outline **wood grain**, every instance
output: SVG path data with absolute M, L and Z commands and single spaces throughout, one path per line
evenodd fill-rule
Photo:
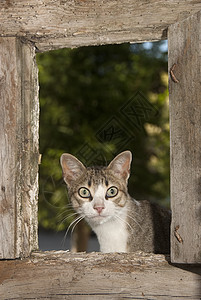
M 19 39 L 13 38 L 0 38 L 0 99 L 1 103 L 0 118 L 0 223 L 0 258 L 12 258 L 28 256 L 32 250 L 37 248 L 38 243 L 37 230 L 37 208 L 38 186 L 38 119 L 39 115 L 38 102 L 38 93 L 37 68 L 34 60 L 35 52 L 34 47 L 23 43 Z
M 168 26 L 180 20 L 182 20 L 201 10 L 201 2 L 197 0 L 183 0 L 177 1 L 171 0 L 167 1 L 157 0 L 137 0 L 139 1 L 127 0 L 122 1 L 116 0 L 96 0 L 92 1 L 88 0 L 31 0 L 27 1 L 23 0 L 2 0 L 0 3 L 0 36 L 13 36 L 20 37 L 35 44 L 39 51 L 46 51 L 66 47 L 76 47 L 90 45 L 96 45 L 117 43 L 150 41 L 166 39 Z
M 172 262 L 191 263 L 201 263 L 201 22 L 200 18 L 201 14 L 200 12 L 183 21 L 170 26 L 168 35 L 169 47 L 169 71 L 174 64 L 174 75 L 178 82 L 177 82 L 170 76 L 169 88 L 170 96 L 170 118 L 171 140 L 171 195 L 172 217 L 171 242 L 172 247 L 171 252 L 172 258 Z
M 31 258 L 20 261 L 0 261 L 0 299 L 86 299 L 159 299 L 163 300 L 172 299 L 200 299 L 201 293 L 200 289 L 201 285 L 201 270 L 197 267 L 176 267 L 169 264 L 163 255 L 157 255 L 141 253 L 120 254 L 82 253 L 73 254 L 61 251 L 57 252 L 34 253 Z

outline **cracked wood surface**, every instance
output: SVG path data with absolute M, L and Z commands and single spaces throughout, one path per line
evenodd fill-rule
M 137 0 L 139 1 L 127 0 L 122 1 L 116 0 L 109 1 L 105 0 L 96 0 L 92 1 L 88 0 L 31 0 L 27 1 L 23 0 L 2 0 L 0 3 L 0 36 L 16 36 L 29 41 L 35 44 L 39 51 L 46 51 L 66 47 L 75 47 L 87 45 L 94 45 L 131 42 L 153 41 L 167 38 L 167 30 L 170 25 L 176 22 L 184 19 L 201 10 L 201 2 L 197 0 L 183 0 L 177 1 L 171 0 L 167 1 L 157 0 Z
M 0 217 L 0 259 L 24 257 L 30 255 L 31 251 L 38 248 L 38 222 L 37 218 L 38 186 L 38 126 L 39 112 L 38 89 L 38 76 L 37 67 L 35 61 L 35 51 L 34 47 L 23 43 L 17 38 L 12 37 L 8 38 L 0 38 L 0 101 L 1 105 L 0 116 Z
M 190 17 L 169 27 L 168 38 L 169 57 L 168 61 L 170 74 L 169 88 L 170 104 L 170 135 L 171 189 L 172 227 L 171 228 L 171 256 L 172 262 L 181 263 L 201 263 L 201 196 L 201 131 L 200 129 L 201 123 L 201 24 L 201 11 Z
M 200 266 L 170 265 L 167 258 L 162 255 L 148 254 L 141 252 L 127 254 L 123 253 L 104 254 L 100 253 L 73 253 L 62 251 L 53 251 L 49 252 L 34 252 L 31 257 L 23 260 L 0 261 L 0 299 L 105 299 L 176 299 L 200 299 L 201 293 L 201 270 Z

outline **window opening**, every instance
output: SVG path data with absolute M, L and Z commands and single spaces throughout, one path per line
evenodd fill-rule
M 127 149 L 133 152 L 133 160 L 131 174 L 129 181 L 129 193 L 136 199 L 146 199 L 156 201 L 165 206 L 169 206 L 169 134 L 167 74 L 167 41 L 151 43 L 112 45 L 103 46 L 83 47 L 76 49 L 64 49 L 36 55 L 39 69 L 41 115 L 40 120 L 40 151 L 42 155 L 42 162 L 40 166 L 39 224 L 39 247 L 44 250 L 70 249 L 70 230 L 65 240 L 65 232 L 74 218 L 72 208 L 68 204 L 66 187 L 62 179 L 61 167 L 59 163 L 60 155 L 65 152 L 73 154 L 87 166 L 94 164 L 103 165 L 113 159 L 116 154 Z M 94 242 L 93 234 L 88 247 L 88 251 L 98 250 L 98 244 Z M 62 243 L 63 238 L 66 242 Z M 131 110 L 135 107 L 135 111 Z

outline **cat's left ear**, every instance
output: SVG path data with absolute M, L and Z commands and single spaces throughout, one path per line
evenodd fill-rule
M 110 163 L 107 168 L 115 172 L 115 174 L 121 178 L 123 177 L 126 181 L 129 178 L 130 174 L 130 167 L 132 159 L 132 153 L 129 151 L 124 151 L 115 157 Z

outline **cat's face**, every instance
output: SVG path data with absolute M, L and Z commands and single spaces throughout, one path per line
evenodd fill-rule
M 106 222 L 112 218 L 118 218 L 121 213 L 122 209 L 126 204 L 128 198 L 127 189 L 127 181 L 129 176 L 129 172 L 131 160 L 131 154 L 129 151 L 125 151 L 117 156 L 109 165 L 108 167 L 98 168 L 93 167 L 91 168 L 85 168 L 83 164 L 73 156 L 69 154 L 63 154 L 61 158 L 61 163 L 65 182 L 67 183 L 69 195 L 74 209 L 90 223 L 90 225 L 95 226 Z

